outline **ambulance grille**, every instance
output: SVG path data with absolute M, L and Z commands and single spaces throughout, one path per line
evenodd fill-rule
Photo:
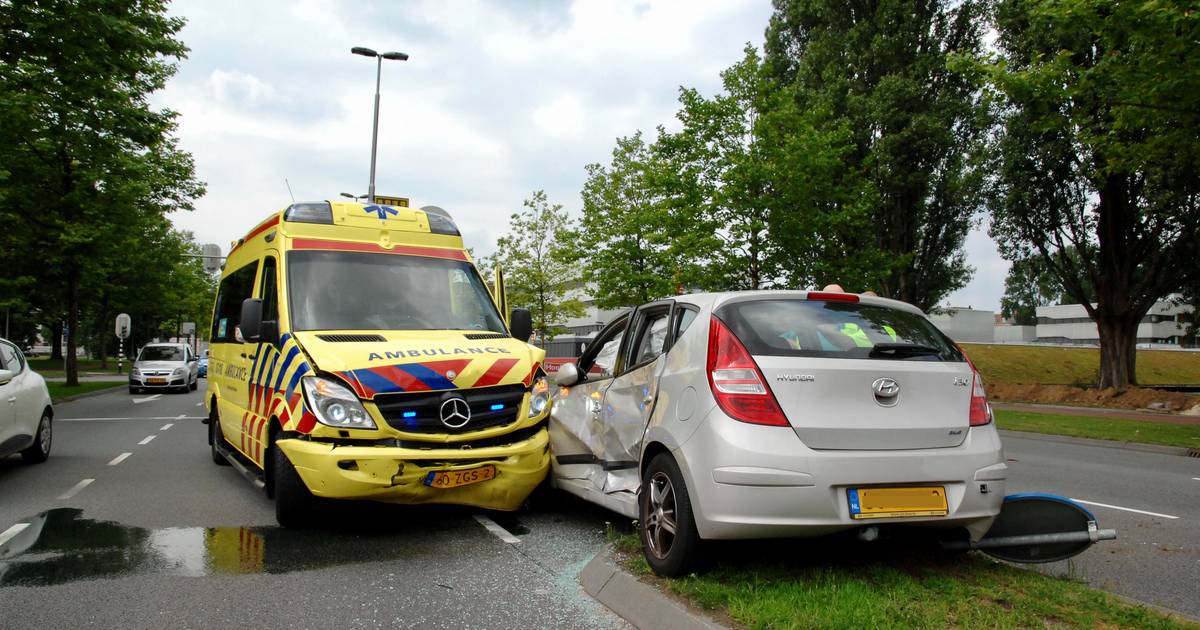
M 323 341 L 330 342 L 383 342 L 387 340 L 383 336 L 376 334 L 320 334 L 316 336 Z
M 509 338 L 508 336 L 501 333 L 496 333 L 491 332 L 487 333 L 468 333 L 464 334 L 464 337 L 469 340 L 499 339 Z
M 384 394 L 375 395 L 374 401 L 381 415 L 391 427 L 404 432 L 421 433 L 462 434 L 515 422 L 526 391 L 526 386 L 518 384 L 484 388 L 431 392 Z M 443 403 L 453 397 L 460 397 L 466 401 L 470 410 L 470 420 L 458 428 L 449 427 L 441 421 L 440 413 Z

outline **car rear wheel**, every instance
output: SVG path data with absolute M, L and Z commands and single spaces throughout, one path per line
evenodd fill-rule
M 272 472 L 277 524 L 283 527 L 292 528 L 302 527 L 308 524 L 316 499 L 308 489 L 288 458 L 276 444 L 272 443 L 271 448 Z
M 657 574 L 670 577 L 686 574 L 697 564 L 701 540 L 696 528 L 688 492 L 678 465 L 669 454 L 663 453 L 653 459 L 643 475 L 643 481 L 639 496 L 639 533 L 645 558 L 651 567 Z
M 209 441 L 212 459 L 215 464 L 223 466 L 229 466 L 229 461 L 218 451 L 218 445 L 223 445 L 225 441 L 220 426 L 220 420 L 214 404 L 213 410 L 210 414 L 209 425 Z
M 41 463 L 47 460 L 52 444 L 52 419 L 49 410 L 44 410 L 40 420 L 34 442 L 31 446 L 21 452 L 22 457 L 25 462 L 30 464 Z
M 198 386 L 198 376 L 194 381 L 192 381 L 189 390 L 193 391 L 197 390 Z

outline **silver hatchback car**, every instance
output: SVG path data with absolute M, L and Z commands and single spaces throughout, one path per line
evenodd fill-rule
M 687 295 L 646 304 L 616 317 L 589 345 L 577 363 L 560 367 L 550 424 L 553 486 L 636 519 L 646 558 L 656 573 L 678 576 L 694 566 L 701 540 L 816 536 L 851 529 L 903 524 L 962 530 L 974 540 L 982 538 L 1001 509 L 1007 469 L 980 376 L 961 351 L 914 306 L 893 300 L 840 292 L 756 291 Z
M 129 390 L 131 394 L 141 391 L 154 389 L 186 392 L 197 388 L 198 378 L 198 359 L 188 344 L 174 343 L 152 343 L 144 346 L 140 351 L 130 371 L 129 380 Z

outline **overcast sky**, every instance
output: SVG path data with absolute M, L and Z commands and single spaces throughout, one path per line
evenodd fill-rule
M 585 164 L 609 161 L 615 137 L 674 123 L 679 85 L 694 87 L 709 95 L 719 89 L 719 72 L 740 59 L 746 42 L 760 47 L 771 9 L 769 0 L 697 0 L 644 2 L 528 0 L 517 2 L 292 0 L 288 1 L 176 0 L 171 12 L 188 19 L 181 37 L 192 52 L 156 103 L 181 112 L 178 134 L 209 191 L 192 212 L 174 215 L 176 225 L 194 232 L 199 242 L 218 242 L 224 249 L 269 213 L 290 203 L 285 177 L 297 200 L 328 199 L 342 192 L 367 192 L 376 61 L 349 53 L 351 46 L 408 52 L 408 62 L 384 61 L 376 193 L 411 197 L 413 207 L 434 204 L 450 210 L 476 254 L 491 253 L 512 212 L 537 188 L 578 217 Z M 968 262 L 978 269 L 972 284 L 950 297 L 950 304 L 997 309 L 1007 267 L 984 232 L 976 232 L 968 241 Z

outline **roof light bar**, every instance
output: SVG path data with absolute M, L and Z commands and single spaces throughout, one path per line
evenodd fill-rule
M 322 224 L 333 224 L 331 203 L 327 202 L 307 202 L 293 204 L 286 209 L 284 213 L 284 220 L 292 222 Z

